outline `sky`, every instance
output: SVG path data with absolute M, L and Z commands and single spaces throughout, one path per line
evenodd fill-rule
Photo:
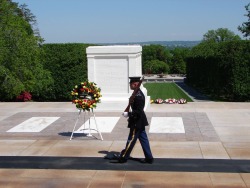
M 250 0 L 11 0 L 14 2 L 27 5 L 29 10 L 36 16 L 37 24 L 41 37 L 45 39 L 45 43 L 123 43 L 157 41 L 197 41 L 202 40 L 204 34 L 211 30 L 215 30 L 219 28 L 226 28 L 238 35 L 242 38 L 242 33 L 236 28 L 244 22 L 248 21 L 248 17 L 243 15 L 247 14 L 245 6 L 250 3 Z

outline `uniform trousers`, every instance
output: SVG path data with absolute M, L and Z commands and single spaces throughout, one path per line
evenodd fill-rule
M 151 159 L 153 158 L 150 147 L 148 138 L 145 130 L 139 130 L 135 128 L 130 128 L 130 130 L 128 138 L 126 145 L 126 147 L 121 154 L 121 157 L 125 159 L 127 159 L 129 158 L 132 151 L 136 143 L 137 139 L 139 139 L 141 145 L 144 153 L 145 158 L 147 159 Z

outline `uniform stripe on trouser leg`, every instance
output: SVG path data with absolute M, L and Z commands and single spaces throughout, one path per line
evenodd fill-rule
M 145 157 L 150 159 L 153 158 L 152 153 L 150 147 L 149 141 L 145 130 L 143 131 L 142 131 L 139 137 L 139 140 L 141 144 L 143 151 Z
M 125 151 L 123 155 L 122 156 L 122 157 L 126 157 L 125 156 L 129 148 L 135 137 L 135 129 L 134 129 L 132 134 L 132 138 L 127 145 L 127 148 L 126 146 Z

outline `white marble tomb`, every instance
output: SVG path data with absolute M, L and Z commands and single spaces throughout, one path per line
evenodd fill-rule
M 142 47 L 139 45 L 115 45 L 111 46 L 91 46 L 86 49 L 88 61 L 88 80 L 96 83 L 101 89 L 102 96 L 101 101 L 109 104 L 112 110 L 112 104 L 114 109 L 120 108 L 122 111 L 127 106 L 128 100 L 132 93 L 129 86 L 129 77 L 134 76 L 142 76 L 142 68 L 141 59 Z M 141 88 L 146 98 L 146 100 L 145 111 L 150 103 L 150 98 L 147 94 L 147 90 L 141 84 Z

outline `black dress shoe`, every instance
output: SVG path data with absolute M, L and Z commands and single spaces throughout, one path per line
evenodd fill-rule
M 143 163 L 147 163 L 152 164 L 154 162 L 154 158 L 149 159 L 145 158 L 146 159 L 143 159 L 139 162 Z
M 120 156 L 119 154 L 113 154 L 113 159 L 115 159 L 119 160 Z
M 118 160 L 119 163 L 126 163 L 127 161 L 128 160 L 122 157 L 121 156 Z

